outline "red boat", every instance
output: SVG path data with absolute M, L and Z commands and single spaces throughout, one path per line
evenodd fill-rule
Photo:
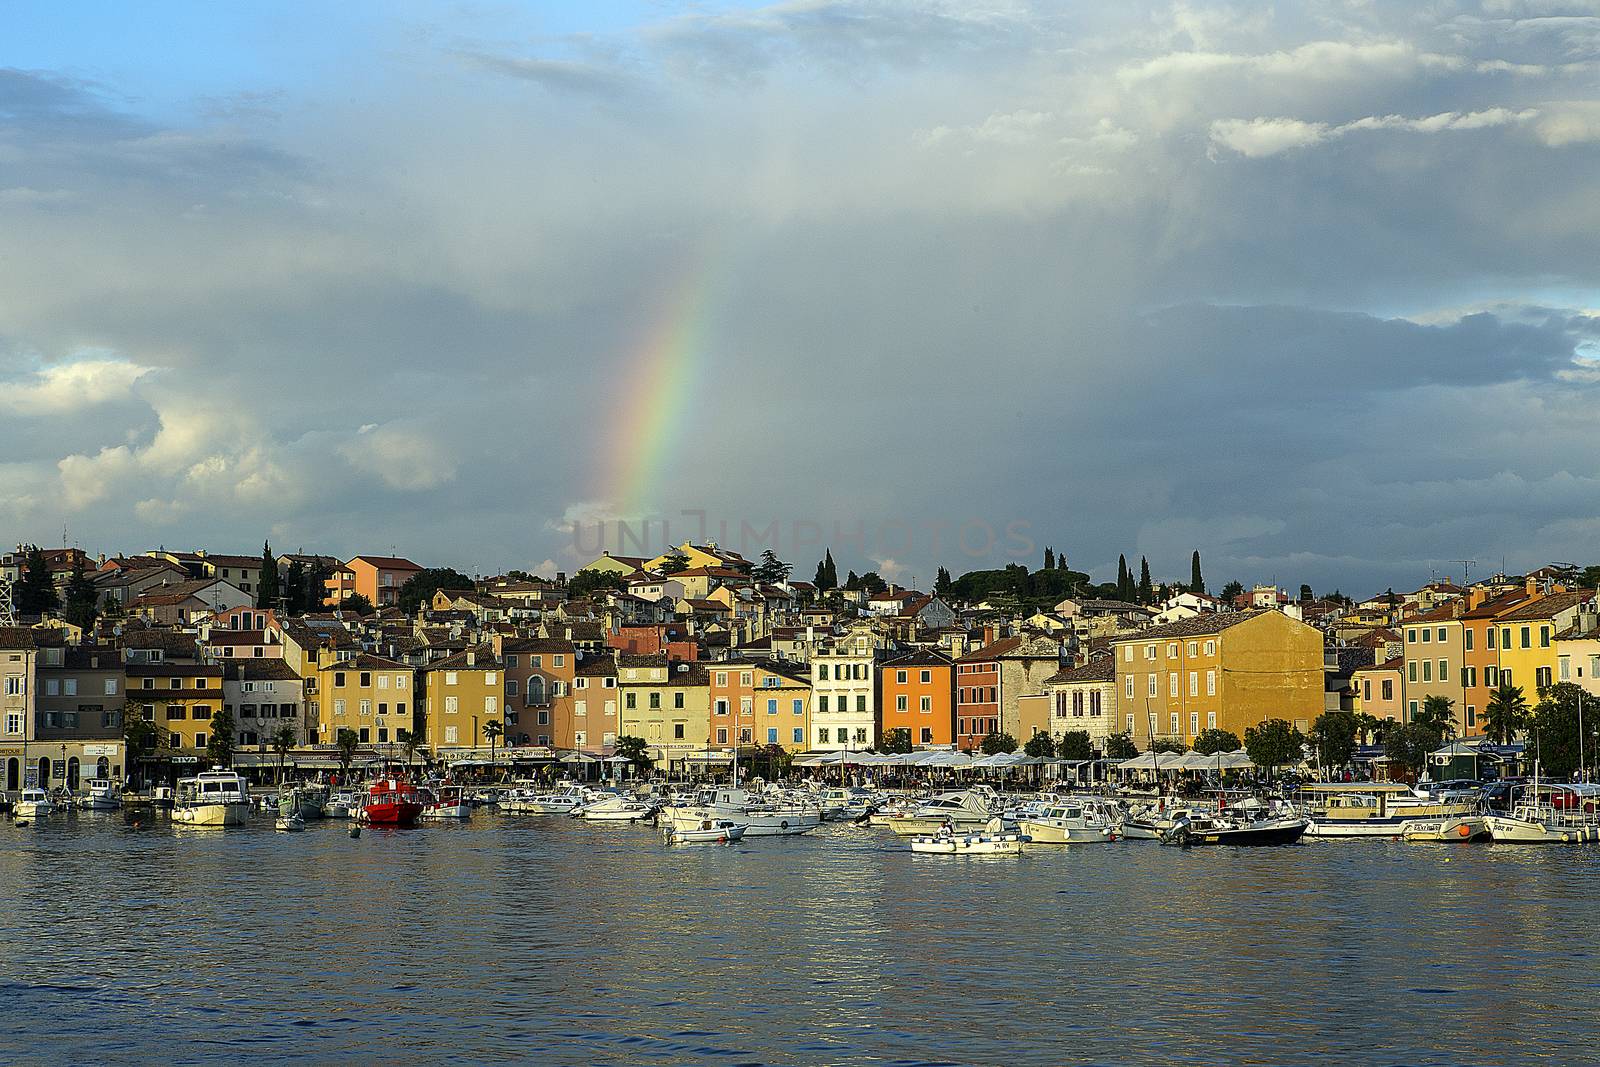
M 360 813 L 360 820 L 370 825 L 408 827 L 416 825 L 424 807 L 422 798 L 416 787 L 402 778 L 382 778 L 373 782 L 370 786 Z

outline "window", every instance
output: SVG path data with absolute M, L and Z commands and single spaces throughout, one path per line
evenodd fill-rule
M 922 727 L 920 733 L 920 743 L 924 745 L 932 744 L 933 740 L 933 732 L 931 728 L 927 727 Z
M 1408 629 L 1406 638 L 1408 643 L 1416 643 L 1418 639 L 1417 629 Z
M 452 725 L 444 727 L 445 744 L 454 744 L 458 743 L 459 737 L 459 730 L 458 726 Z
M 444 697 L 444 711 L 448 714 L 456 714 L 459 709 L 458 697 L 454 695 Z M 364 713 L 368 706 L 368 702 L 362 701 Z
M 1536 670 L 1536 687 L 1540 689 L 1548 688 L 1551 684 L 1551 669 L 1548 667 L 1538 667 Z
M 1432 660 L 1421 660 L 1422 682 L 1428 682 L 1432 680 Z
M 1408 670 L 1408 680 L 1413 683 L 1418 682 L 1418 666 L 1417 661 L 1413 660 L 1408 662 L 1407 666 Z
M 1541 626 L 1540 631 L 1540 647 L 1547 648 L 1551 646 L 1551 629 L 1547 626 Z
M 447 686 L 454 686 L 458 684 L 458 672 L 454 671 L 446 671 L 444 681 Z M 364 681 L 362 684 L 365 685 Z
M 1206 656 L 1211 656 L 1215 654 L 1216 648 L 1216 644 L 1215 640 L 1206 640 L 1204 647 L 1204 652 Z
M 792 712 L 796 715 L 804 715 L 804 701 L 800 698 L 794 698 L 792 701 Z
M 1213 711 L 1207 713 L 1207 729 L 1215 729 L 1217 725 L 1217 713 Z
M 1125 662 L 1132 662 L 1134 653 L 1133 647 L 1129 644 L 1124 647 L 1124 658 Z
M 6 718 L 6 733 L 16 735 L 23 733 L 24 725 L 24 713 L 20 710 L 8 710 Z M 8 683 L 13 680 L 8 678 Z
M 932 709 L 932 705 L 931 696 L 923 695 L 919 701 L 920 706 L 919 710 L 925 714 L 931 713 Z
M 68 696 L 77 696 L 77 678 L 67 678 L 62 680 L 63 695 Z
M 1199 695 L 1199 682 L 1198 684 L 1199 675 L 1197 671 L 1190 671 L 1188 678 L 1188 695 L 1192 697 Z
M 1134 698 L 1134 678 L 1130 675 L 1125 678 L 1125 694 L 1128 699 Z
M 1508 649 L 1512 647 L 1512 629 L 1509 627 L 1501 627 L 1501 648 Z
M 1423 628 L 1421 631 L 1421 643 L 1430 643 L 1432 636 L 1432 632 L 1431 628 Z
M 829 697 L 825 694 L 818 697 L 818 711 L 826 714 L 829 710 Z
M 778 700 L 775 698 L 769 698 L 767 701 L 767 713 L 770 715 L 776 715 L 778 712 Z
M 407 676 L 403 674 L 395 675 L 395 689 L 403 689 L 407 688 Z
M 359 714 L 363 717 L 370 717 L 372 713 L 373 701 L 364 699 L 359 702 Z M 446 711 L 455 711 L 454 703 L 455 697 L 446 698 Z
M 716 685 L 719 687 L 726 687 L 728 683 L 728 676 L 727 672 L 716 672 Z
M 675 722 L 673 725 L 673 736 L 675 740 L 682 740 L 685 738 L 686 724 L 682 722 Z
M 794 728 L 792 733 L 793 743 L 799 745 L 804 743 L 804 732 L 803 728 Z
M 552 659 L 553 667 L 563 667 L 565 658 L 563 654 L 555 654 Z
M 1437 663 L 1437 670 L 1436 677 L 1442 682 L 1446 680 L 1449 676 L 1448 661 L 1444 659 L 1440 659 Z
M 1180 715 L 1177 713 L 1172 713 L 1169 718 L 1170 726 L 1169 735 L 1179 735 L 1181 730 L 1180 721 Z
M 901 694 L 896 696 L 895 710 L 898 712 L 906 712 L 908 709 L 908 696 Z
M 1167 657 L 1177 657 L 1179 645 L 1175 642 L 1172 642 L 1167 645 Z
M 1156 645 L 1150 644 L 1145 647 L 1145 653 L 1144 657 L 1147 661 L 1156 659 Z
M 333 683 L 335 687 L 342 687 L 346 685 L 344 672 L 334 672 L 334 681 Z
M 818 728 L 818 744 L 827 744 L 829 740 L 829 733 L 828 728 Z
M 856 700 L 856 711 L 859 713 L 864 713 L 867 709 L 866 705 L 867 699 L 865 695 L 857 695 Z
M 1485 686 L 1488 688 L 1495 688 L 1500 684 L 1499 673 L 1497 668 L 1493 666 L 1488 666 L 1484 668 L 1484 674 Z
M 1464 649 L 1467 651 L 1474 651 L 1474 632 L 1469 628 L 1464 628 Z
M 1169 697 L 1175 698 L 1180 695 L 1180 675 L 1176 672 L 1170 672 L 1168 679 L 1168 693 Z
M 1384 701 L 1389 701 L 1393 699 L 1393 679 L 1386 679 L 1381 682 L 1381 696 Z
M 1570 658 L 1567 656 L 1561 656 L 1558 661 L 1559 667 L 1559 677 L 1564 682 L 1570 680 Z
M 118 680 L 114 678 L 107 678 L 104 682 L 104 695 L 116 695 L 118 691 Z
M 204 732 L 195 734 L 195 748 L 204 748 L 207 744 L 207 736 Z
M 841 744 L 848 744 L 849 738 L 849 732 L 847 728 L 841 727 L 836 729 L 837 742 Z
M 652 692 L 648 694 L 649 698 L 648 704 L 650 710 L 659 710 L 661 706 L 660 692 Z
M 922 684 L 931 684 L 931 670 L 922 670 L 920 673 L 920 680 Z
M 1216 672 L 1214 668 L 1206 672 L 1206 695 L 1213 696 L 1216 694 Z
M 681 691 L 674 691 L 674 695 L 673 705 L 674 709 L 683 709 L 685 706 L 685 694 Z
M 1197 655 L 1198 647 L 1198 643 L 1194 641 L 1189 641 L 1187 647 L 1187 655 L 1193 657 Z
M 1418 702 L 1414 700 L 1409 702 L 1408 709 L 1409 718 L 1414 720 L 1418 712 Z
M 636 693 L 629 692 L 624 695 L 624 707 L 628 710 L 636 710 L 637 705 L 636 700 Z
M 743 687 L 749 687 L 753 684 L 752 679 L 752 672 L 748 671 L 743 671 L 740 675 L 740 685 Z
M 345 700 L 341 699 L 335 699 L 333 703 L 333 716 L 340 717 L 344 716 L 346 707 Z
M 1190 717 L 1190 737 L 1199 734 L 1199 725 L 1200 717 L 1198 712 L 1191 712 Z
M 1154 674 L 1147 675 L 1147 695 L 1152 698 L 1158 696 L 1158 677 Z

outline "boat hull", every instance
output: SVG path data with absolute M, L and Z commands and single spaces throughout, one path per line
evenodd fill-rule
M 433 819 L 444 819 L 465 820 L 471 817 L 471 806 L 464 803 L 460 804 L 446 804 L 432 805 L 425 808 L 422 813 L 422 818 Z
M 401 802 L 399 803 L 369 804 L 361 810 L 360 822 L 375 826 L 408 827 L 415 825 L 423 812 L 421 803 Z
M 821 817 L 818 811 L 792 812 L 736 812 L 699 808 L 668 808 L 661 813 L 674 831 L 697 828 L 705 821 L 734 821 L 745 826 L 744 837 L 792 836 L 806 833 L 820 825 Z
M 1262 825 L 1252 825 L 1233 828 L 1205 827 L 1180 827 L 1169 834 L 1165 842 L 1184 846 L 1276 847 L 1296 844 L 1308 829 L 1306 820 L 1292 820 Z
M 184 825 L 207 828 L 239 827 L 247 824 L 251 808 L 247 802 L 228 802 L 224 803 L 208 803 L 176 806 L 172 809 L 171 818 L 174 823 Z
M 1490 815 L 1484 820 L 1493 842 L 1498 843 L 1561 844 L 1579 844 L 1600 842 L 1600 827 L 1586 825 L 1564 826 L 1552 826 L 1540 821 L 1513 817 Z
M 1003 834 L 999 835 L 979 835 L 948 837 L 920 837 L 911 839 L 910 846 L 913 853 L 952 855 L 996 855 L 1021 853 L 1023 845 L 1030 842 L 1027 834 Z
M 13 808 L 14 816 L 20 818 L 35 818 L 52 814 L 55 810 L 54 804 L 46 802 L 18 801 Z
M 1106 827 L 1066 827 L 1047 822 L 1024 819 L 1019 822 L 1020 831 L 1032 838 L 1032 843 L 1041 844 L 1107 843 L 1118 839 L 1115 831 Z
M 1409 842 L 1478 842 L 1491 840 L 1492 836 L 1485 819 L 1479 816 L 1467 816 L 1442 819 L 1422 819 L 1408 820 L 1402 827 L 1401 838 Z

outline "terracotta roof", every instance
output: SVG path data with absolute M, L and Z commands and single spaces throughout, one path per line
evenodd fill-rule
M 882 662 L 882 668 L 923 667 L 950 667 L 953 662 L 948 656 L 936 651 L 925 649 L 919 649 Z
M 1251 619 L 1267 614 L 1275 609 L 1261 608 L 1235 612 L 1198 615 L 1192 618 L 1112 638 L 1112 643 L 1141 642 L 1215 634 Z
M 1019 636 L 1000 639 L 975 651 L 961 657 L 957 662 L 969 662 L 994 660 L 1007 653 L 1013 651 L 1022 645 L 1024 638 Z
M 346 562 L 346 566 L 358 560 L 380 569 L 408 569 L 418 571 L 424 569 L 419 565 L 405 558 L 364 555 L 359 555 Z
M 1063 670 L 1043 681 L 1045 685 L 1090 682 L 1109 682 L 1115 680 L 1115 660 L 1109 657 L 1096 657 L 1084 666 Z
M 1471 620 L 1496 619 L 1531 598 L 1525 590 L 1517 589 L 1502 594 L 1486 601 L 1477 608 L 1467 612 L 1462 618 Z
M 1568 610 L 1592 598 L 1595 593 L 1588 591 L 1571 591 L 1573 592 L 1554 593 L 1518 607 L 1499 617 L 1503 621 L 1509 621 L 1553 619 L 1555 615 Z
M 297 681 L 301 678 L 290 666 L 281 659 L 269 658 L 228 659 L 225 663 L 225 677 L 231 680 L 268 680 Z
M 0 627 L 0 648 L 15 650 L 31 649 L 36 647 L 35 639 L 31 630 L 25 627 Z

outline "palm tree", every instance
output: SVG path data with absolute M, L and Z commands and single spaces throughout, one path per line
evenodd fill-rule
M 630 760 L 638 773 L 649 769 L 653 762 L 647 752 L 647 742 L 642 738 L 630 735 L 624 735 L 617 738 L 614 746 L 615 754 Z
M 421 737 L 412 731 L 402 728 L 397 731 L 396 736 L 403 747 L 406 757 L 406 765 L 408 776 L 415 752 L 421 742 Z
M 504 733 L 504 728 L 501 723 L 492 720 L 484 725 L 483 731 L 485 736 L 489 739 L 491 747 L 491 774 L 494 763 L 497 739 Z
M 347 782 L 349 769 L 353 761 L 359 742 L 359 735 L 353 730 L 346 728 L 340 728 L 336 736 L 336 742 L 339 752 L 339 758 L 341 771 L 340 778 L 341 783 Z
M 284 777 L 284 766 L 287 755 L 294 746 L 296 741 L 296 735 L 293 727 L 287 724 L 282 724 L 271 737 L 270 742 L 278 760 L 278 785 L 282 784 Z
M 1455 732 L 1455 723 L 1453 709 L 1454 701 L 1445 696 L 1436 694 L 1426 698 L 1421 708 L 1412 721 L 1425 726 L 1439 734 L 1442 741 L 1450 738 Z
M 1527 724 L 1528 703 L 1521 688 L 1503 681 L 1491 695 L 1484 712 L 1484 731 L 1487 737 L 1497 745 L 1506 744 L 1513 740 L 1517 731 Z

